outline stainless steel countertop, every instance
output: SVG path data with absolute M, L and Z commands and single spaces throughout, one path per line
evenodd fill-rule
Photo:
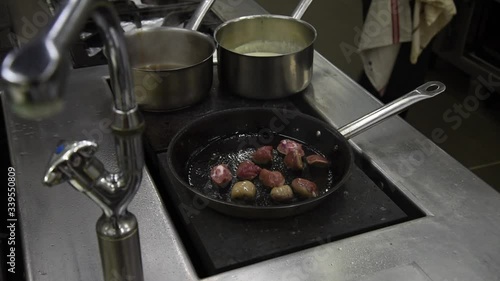
M 352 140 L 352 144 L 360 151 L 416 204 L 426 212 L 426 217 L 359 235 L 291 254 L 213 276 L 205 280 L 380 280 L 451 281 L 500 280 L 500 194 L 495 191 L 400 118 L 394 117 Z M 102 280 L 102 274 L 95 230 L 95 223 L 100 214 L 98 207 L 66 184 L 49 189 L 41 185 L 41 180 L 48 160 L 58 139 L 77 140 L 94 137 L 100 145 L 98 156 L 106 162 L 114 163 L 114 142 L 109 130 L 111 114 L 111 98 L 102 77 L 107 75 L 107 67 L 91 67 L 72 71 L 66 97 L 67 102 L 64 111 L 49 119 L 38 122 L 18 119 L 5 107 L 11 155 L 17 170 L 18 201 L 28 280 Z M 130 208 L 139 220 L 145 280 L 198 280 L 196 274 L 167 212 L 146 169 L 141 187 Z M 316 53 L 313 82 L 305 94 L 306 100 L 334 126 L 338 127 L 379 106 L 379 102 L 320 55 Z M 243 15 L 260 13 L 264 11 L 252 1 L 218 0 L 214 6 L 219 16 L 228 19 Z

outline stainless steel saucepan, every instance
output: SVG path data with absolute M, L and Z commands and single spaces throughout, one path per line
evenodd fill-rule
M 194 104 L 200 101 L 209 94 L 213 78 L 213 54 L 216 48 L 213 38 L 200 32 L 196 31 L 205 15 L 216 0 L 204 0 L 188 23 L 186 28 L 166 27 L 140 28 L 126 34 L 127 45 L 130 59 L 133 70 L 134 89 L 140 108 L 147 111 L 169 111 L 183 108 Z
M 314 49 L 313 45 L 317 34 L 315 28 L 308 23 L 300 19 L 313 0 L 302 0 L 293 13 L 292 17 L 273 15 L 257 15 L 237 18 L 224 23 L 215 30 L 214 35 L 217 44 L 218 74 L 221 85 L 232 93 L 248 98 L 261 99 L 273 99 L 286 97 L 302 91 L 309 85 L 312 77 Z

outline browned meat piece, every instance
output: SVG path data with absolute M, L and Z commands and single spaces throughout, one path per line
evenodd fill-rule
M 253 162 L 254 162 L 258 164 L 267 164 L 271 162 L 273 157 L 272 154 L 273 147 L 271 146 L 264 146 L 259 148 L 254 152 L 254 153 L 252 157 Z
M 297 150 L 292 150 L 285 156 L 284 161 L 285 164 L 287 168 L 298 171 L 303 170 L 304 167 L 302 159 L 302 156 L 301 156 L 299 151 Z
M 301 178 L 297 178 L 292 181 L 291 187 L 292 186 L 294 192 L 298 195 L 303 198 L 309 198 L 316 197 L 318 196 L 318 192 L 317 187 L 315 183 L 305 179 Z
M 226 164 L 219 164 L 221 165 L 214 166 L 211 170 L 210 177 L 213 183 L 217 186 L 221 188 L 226 187 L 232 180 L 232 176 L 231 172 Z
M 318 155 L 311 155 L 306 157 L 306 161 L 308 165 L 313 166 L 320 167 L 324 167 L 328 166 L 329 162 L 328 161 L 325 157 Z
M 262 169 L 259 175 L 259 180 L 262 182 L 264 186 L 271 188 L 281 186 L 285 184 L 285 179 L 281 173 L 277 171 L 270 171 L 266 169 Z
M 284 186 L 275 187 L 271 190 L 270 195 L 273 200 L 279 202 L 283 202 L 290 201 L 293 197 L 294 195 L 292 190 L 290 186 L 288 185 L 282 185 Z
M 261 169 L 261 168 L 252 162 L 250 161 L 246 161 L 244 162 L 243 162 L 239 165 L 236 173 L 238 178 L 244 180 L 251 180 L 255 178 L 260 173 Z
M 256 195 L 256 188 L 255 186 L 252 182 L 244 180 L 246 181 L 241 181 L 234 184 L 231 190 L 231 198 L 234 200 L 244 200 L 251 201 L 255 199 Z
M 290 152 L 296 150 L 298 151 L 301 156 L 304 156 L 304 152 L 302 148 L 302 144 L 301 144 L 289 139 L 284 139 L 278 144 L 277 149 L 280 153 L 286 155 Z

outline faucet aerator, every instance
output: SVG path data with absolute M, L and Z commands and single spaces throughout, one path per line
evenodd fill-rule
M 55 101 L 42 103 L 37 103 L 33 104 L 29 103 L 17 103 L 19 104 L 14 103 L 11 105 L 12 111 L 18 116 L 25 119 L 34 120 L 38 120 L 47 118 L 56 114 L 62 111 L 63 105 L 64 103 L 62 99 L 60 99 Z
M 63 60 L 53 45 L 48 42 L 36 40 L 22 48 L 8 55 L 4 61 L 2 67 L 2 77 L 8 84 L 7 98 L 13 109 L 14 113 L 21 117 L 29 119 L 38 119 L 50 116 L 58 112 L 62 109 L 62 90 L 64 87 L 69 67 L 67 60 Z

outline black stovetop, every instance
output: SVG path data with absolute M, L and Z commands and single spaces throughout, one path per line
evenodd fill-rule
M 166 174 L 166 164 L 168 144 L 176 132 L 190 121 L 207 113 L 229 108 L 263 106 L 305 111 L 306 107 L 302 106 L 304 101 L 299 94 L 292 98 L 272 101 L 257 101 L 240 98 L 225 92 L 219 88 L 215 68 L 214 75 L 214 85 L 208 98 L 196 105 L 186 109 L 169 113 L 144 113 L 147 127 L 145 131 L 146 155 L 148 165 L 167 209 L 171 215 L 179 233 L 200 277 L 204 277 L 264 260 L 391 225 L 412 219 L 412 215 L 406 213 L 394 202 L 359 168 L 355 167 L 350 178 L 343 187 L 326 199 L 321 205 L 306 213 L 293 217 L 276 220 L 251 220 L 229 217 L 205 207 L 191 197 L 185 189 L 171 185 Z

